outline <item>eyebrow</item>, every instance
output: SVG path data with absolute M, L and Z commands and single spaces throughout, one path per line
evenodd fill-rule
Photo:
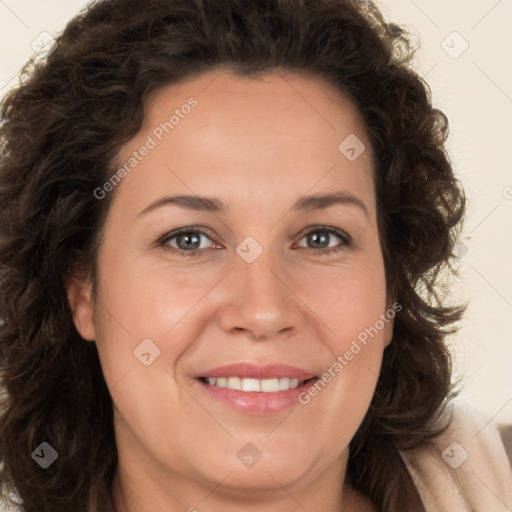
M 166 196 L 156 200 L 151 203 L 138 214 L 138 218 L 164 205 L 174 204 L 191 210 L 200 211 L 208 211 L 216 213 L 224 213 L 229 209 L 220 199 L 194 195 L 178 195 L 174 196 Z M 363 201 L 359 198 L 345 191 L 339 191 L 334 193 L 310 195 L 303 197 L 293 205 L 292 210 L 297 211 L 308 211 L 324 209 L 336 204 L 351 205 L 359 207 L 369 217 L 369 212 Z

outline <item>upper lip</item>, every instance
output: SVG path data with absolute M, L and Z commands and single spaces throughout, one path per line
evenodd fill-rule
M 302 381 L 308 380 L 315 377 L 315 374 L 300 368 L 284 364 L 271 364 L 262 366 L 251 363 L 246 362 L 234 364 L 226 365 L 209 370 L 197 375 L 198 378 L 202 377 L 207 378 L 232 377 L 260 379 L 259 380 L 285 377 L 292 378 L 296 378 Z

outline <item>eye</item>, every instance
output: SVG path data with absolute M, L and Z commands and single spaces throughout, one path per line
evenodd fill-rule
M 179 252 L 181 256 L 198 256 L 204 250 L 213 248 L 201 243 L 205 240 L 211 240 L 201 229 L 194 227 L 188 227 L 174 231 L 165 235 L 157 242 L 158 246 L 162 247 L 173 252 Z M 351 245 L 351 239 L 349 235 L 343 231 L 336 228 L 328 227 L 318 227 L 306 233 L 300 240 L 306 239 L 307 248 L 323 254 L 328 254 L 337 252 Z M 331 245 L 334 236 L 340 241 L 335 246 Z
M 201 243 L 205 239 L 211 240 L 204 232 L 196 228 L 190 227 L 178 230 L 165 235 L 165 236 L 157 242 L 159 246 L 176 251 L 181 251 L 181 255 L 188 256 L 197 256 L 202 250 L 210 248 L 205 246 Z
M 306 239 L 306 243 L 310 245 L 307 248 L 318 250 L 323 254 L 328 254 L 340 251 L 344 248 L 351 245 L 351 239 L 349 235 L 343 231 L 336 228 L 316 227 L 301 238 L 301 240 Z M 335 245 L 330 245 L 330 241 L 333 241 L 333 236 L 342 241 Z

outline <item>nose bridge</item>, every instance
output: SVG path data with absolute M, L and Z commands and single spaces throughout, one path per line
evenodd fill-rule
M 300 316 L 293 294 L 286 282 L 285 273 L 281 271 L 282 265 L 277 261 L 278 257 L 277 252 L 269 248 L 257 247 L 254 240 L 246 240 L 237 247 L 237 254 L 231 274 L 229 301 L 230 306 L 223 309 L 223 328 L 230 331 L 241 330 L 250 331 L 256 337 L 265 337 L 274 335 L 281 331 L 297 326 Z
M 278 277 L 278 272 L 275 270 L 280 266 L 276 260 L 276 252 L 269 248 L 262 249 L 258 256 L 255 247 L 251 246 L 251 242 L 239 245 L 237 251 L 239 254 L 238 260 L 235 265 L 235 270 L 237 277 L 243 285 L 239 291 L 239 304 L 251 307 L 256 306 L 262 310 L 269 309 L 268 313 L 276 309 L 281 307 L 284 302 L 285 288 L 282 280 L 284 276 Z M 254 260 L 240 256 L 240 252 L 248 246 L 252 257 L 256 256 Z

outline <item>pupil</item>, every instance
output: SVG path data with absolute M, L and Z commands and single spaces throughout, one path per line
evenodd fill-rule
M 327 233 L 321 232 L 320 236 L 318 233 L 314 233 L 310 235 L 310 240 L 313 244 L 317 244 L 317 246 L 323 246 L 321 242 L 319 244 L 319 239 L 323 239 L 323 242 L 326 242 L 328 237 Z
M 183 234 L 178 237 L 178 247 L 179 245 L 181 249 L 187 249 L 191 247 L 185 244 L 194 244 L 199 244 L 199 237 L 196 235 L 189 233 L 185 233 L 187 234 Z M 185 240 L 184 244 L 180 244 L 180 241 L 182 241 Z M 183 248 L 182 245 L 186 245 Z

